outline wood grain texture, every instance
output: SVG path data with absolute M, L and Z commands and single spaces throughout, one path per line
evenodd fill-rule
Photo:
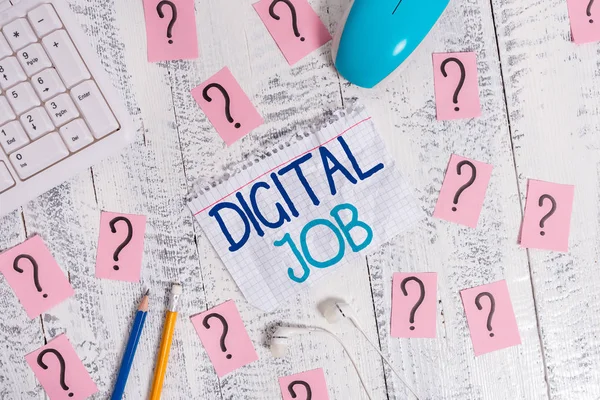
M 259 160 L 277 144 L 296 133 L 296 127 L 322 117 L 325 111 L 342 107 L 338 80 L 329 56 L 329 46 L 324 47 L 291 69 L 251 7 L 251 1 L 238 1 L 236 6 L 218 1 L 202 2 L 202 12 L 198 14 L 198 30 L 207 34 L 207 41 L 201 41 L 201 57 L 193 63 L 170 63 L 174 98 L 177 104 L 176 117 L 186 175 L 190 186 L 198 179 L 216 180 L 233 170 L 229 168 L 243 160 Z M 246 304 L 236 286 L 203 233 L 196 224 L 198 250 L 207 299 L 207 306 L 194 308 L 191 312 L 199 312 L 232 298 L 236 300 L 250 335 L 256 345 L 260 360 L 220 381 L 221 394 L 224 399 L 245 398 L 279 398 L 280 392 L 277 377 L 323 366 L 331 378 L 331 395 L 335 398 L 365 398 L 357 379 L 346 379 L 355 376 L 350 364 L 338 345 L 327 337 L 298 337 L 285 359 L 275 360 L 268 351 L 268 337 L 279 324 L 306 325 L 321 323 L 316 317 L 315 300 L 337 293 L 342 295 L 349 286 L 360 303 L 371 304 L 366 266 L 364 262 L 332 287 L 318 288 L 312 293 L 298 296 L 276 312 L 265 314 Z M 264 118 L 268 122 L 234 145 L 226 147 L 191 97 L 189 91 L 226 65 L 228 66 Z M 357 358 L 370 383 L 370 389 L 378 399 L 386 397 L 381 363 L 377 356 L 367 350 L 367 344 L 359 340 L 357 333 L 347 329 L 346 340 L 356 341 Z M 374 316 L 372 308 L 367 308 L 364 318 L 370 321 L 369 326 L 374 327 Z M 205 27 L 212 24 L 210 33 Z
M 561 1 L 532 2 L 525 7 L 521 2 L 510 1 L 493 1 L 515 156 L 518 167 L 518 181 L 523 205 L 525 199 L 527 179 L 537 179 L 575 185 L 575 197 L 573 209 L 569 252 L 564 254 L 532 250 L 528 252 L 546 365 L 550 396 L 554 399 L 598 399 L 600 395 L 600 316 L 600 303 L 597 289 L 600 279 L 596 271 L 600 248 L 598 243 L 599 209 L 598 205 L 599 191 L 600 140 L 597 134 L 600 125 L 598 104 L 595 100 L 600 92 L 598 73 L 600 58 L 597 43 L 578 46 L 571 42 L 566 3 Z
M 411 234 L 397 239 L 368 258 L 372 277 L 374 298 L 383 349 L 389 353 L 425 398 L 522 399 L 547 399 L 547 393 L 526 252 L 518 248 L 516 242 L 521 216 L 497 51 L 489 3 L 477 1 L 451 3 L 440 21 L 403 71 L 371 93 L 344 84 L 344 95 L 361 97 L 373 114 L 401 169 L 414 186 L 422 206 L 428 214 L 432 214 L 450 155 L 454 153 L 492 164 L 494 169 L 477 229 L 466 228 L 430 217 Z M 522 345 L 475 358 L 473 352 L 459 292 L 463 289 L 500 280 L 507 280 L 521 335 Z M 389 327 L 392 273 L 398 271 L 438 272 L 438 339 L 396 339 L 389 336 Z M 477 57 L 482 116 L 476 119 L 444 122 L 436 121 L 433 94 L 432 52 L 475 51 Z M 402 386 L 387 372 L 390 398 L 398 399 L 405 398 Z
M 331 399 L 366 399 L 343 350 L 329 337 L 310 334 L 296 338 L 285 358 L 273 359 L 268 349 L 269 337 L 279 324 L 324 326 L 340 334 L 355 356 L 375 399 L 410 399 L 403 386 L 350 324 L 329 325 L 316 311 L 317 302 L 328 297 L 343 297 L 353 304 L 369 338 L 384 352 L 423 399 L 598 399 L 600 395 L 600 328 L 597 265 L 598 245 L 600 150 L 596 79 L 600 56 L 596 45 L 576 46 L 570 43 L 565 1 L 470 0 L 451 3 L 439 23 L 402 70 L 373 90 L 358 89 L 339 77 L 332 64 L 328 44 L 290 68 L 252 7 L 253 0 L 195 0 L 200 57 L 192 61 L 147 63 L 142 1 L 68 0 L 135 121 L 137 139 L 129 148 L 80 174 L 0 220 L 0 250 L 10 248 L 36 232 L 43 237 L 77 293 L 40 318 L 29 320 L 4 279 L 0 279 L 0 400 L 47 398 L 22 357 L 65 331 L 100 390 L 95 399 L 109 398 L 138 300 L 146 287 L 151 289 L 151 308 L 126 391 L 126 399 L 144 399 L 148 394 L 170 283 L 182 282 L 184 294 L 164 389 L 163 399 L 280 399 L 277 377 L 320 367 L 325 370 Z M 428 217 L 414 231 L 395 239 L 364 259 L 266 315 L 248 305 L 184 202 L 196 179 L 211 181 L 232 173 L 240 162 L 259 161 L 272 149 L 355 97 L 366 105 L 391 152 L 427 214 L 431 215 L 452 152 L 495 166 L 477 230 Z M 569 254 L 521 250 L 516 243 L 528 177 L 577 185 Z M 506 278 L 522 338 L 522 345 L 474 358 L 459 290 Z M 137 284 L 95 279 L 94 272 L 99 218 L 102 210 L 143 214 L 148 217 L 142 278 Z M 188 317 L 234 298 L 261 360 L 218 380 Z M 227 148 L 190 95 L 191 89 L 227 65 L 265 119 L 265 124 Z M 476 51 L 483 116 L 469 120 L 438 122 L 434 113 L 432 52 Z M 399 271 L 438 272 L 437 339 L 396 339 L 389 336 L 392 273 Z M 309 0 L 332 33 L 348 5 L 349 0 Z
M 40 318 L 30 320 L 16 299 L 12 290 L 5 280 L 0 279 L 0 307 L 2 311 L 0 319 L 0 399 L 17 399 L 21 398 L 34 399 L 42 399 L 46 396 L 40 386 L 36 386 L 37 382 L 32 372 L 24 361 L 23 355 L 34 350 L 44 344 L 42 326 Z M 12 247 L 23 241 L 26 237 L 23 221 L 20 213 L 16 211 L 0 219 L 0 249 L 6 249 Z

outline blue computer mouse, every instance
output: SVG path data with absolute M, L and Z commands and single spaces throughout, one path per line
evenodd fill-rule
M 423 40 L 441 15 L 448 4 L 450 0 L 354 0 L 346 14 L 346 18 L 342 22 L 334 39 L 332 50 L 334 63 L 340 74 L 352 83 L 365 88 L 370 88 L 376 85 L 401 65 Z

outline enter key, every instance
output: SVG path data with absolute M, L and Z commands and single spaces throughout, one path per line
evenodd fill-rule
M 83 115 L 90 128 L 93 135 L 97 140 L 119 129 L 119 125 L 112 112 L 98 88 L 94 82 L 90 80 L 82 83 L 72 89 L 71 94 L 73 100 Z

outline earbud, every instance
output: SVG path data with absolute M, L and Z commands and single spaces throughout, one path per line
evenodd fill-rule
M 285 356 L 287 351 L 287 343 L 283 344 L 284 343 L 276 343 L 272 341 L 270 347 L 271 354 L 276 358 L 280 358 Z
M 399 373 L 394 368 L 391 363 L 374 343 L 370 340 L 365 332 L 361 327 L 355 313 L 348 303 L 339 299 L 330 298 L 323 301 L 317 306 L 323 316 L 328 322 L 333 324 L 348 319 L 363 336 L 367 341 L 377 352 L 395 374 L 413 394 L 418 400 L 419 398 L 411 387 L 407 384 Z M 287 349 L 290 344 L 293 337 L 301 333 L 318 332 L 322 332 L 327 334 L 336 339 L 344 349 L 347 354 L 357 373 L 363 387 L 366 392 L 369 399 L 373 399 L 372 398 L 354 360 L 346 347 L 339 337 L 332 332 L 324 328 L 316 327 L 288 327 L 282 326 L 277 328 L 272 337 L 270 345 L 270 350 L 273 356 L 277 358 L 285 356 Z
M 323 301 L 318 305 L 318 309 L 326 320 L 330 323 L 334 324 L 346 319 L 350 320 L 355 327 L 363 336 L 372 347 L 388 365 L 390 368 L 409 390 L 414 394 L 417 399 L 419 399 L 412 387 L 407 384 L 399 373 L 394 368 L 391 363 L 374 343 L 369 339 L 367 334 L 360 325 L 355 313 L 347 302 L 339 299 L 330 298 Z
M 355 314 L 348 303 L 342 300 L 336 299 L 327 299 L 322 302 L 318 305 L 318 309 L 324 317 L 329 323 L 337 323 L 345 319 L 350 319 L 356 326 L 356 322 Z
M 278 327 L 274 333 L 271 340 L 270 347 L 271 352 L 274 357 L 279 358 L 285 356 L 291 337 L 308 330 L 304 328 L 290 327 Z

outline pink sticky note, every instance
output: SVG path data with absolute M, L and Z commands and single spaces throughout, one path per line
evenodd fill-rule
M 571 32 L 573 41 L 578 44 L 600 41 L 600 8 L 596 7 L 593 0 L 567 0 L 567 4 L 571 28 Z
M 67 335 L 61 334 L 39 349 L 24 356 L 27 362 L 51 400 L 76 400 L 85 399 L 98 391 L 97 387 L 66 336 Z
M 393 277 L 392 288 L 391 337 L 416 338 L 436 338 L 437 273 L 394 273 Z
M 279 378 L 279 382 L 282 393 L 283 400 L 302 400 L 306 399 L 319 400 L 328 400 L 329 397 L 324 372 L 322 368 L 316 369 L 296 374 Z
M 553 183 L 536 180 L 529 180 L 524 216 L 521 228 L 520 243 L 522 247 L 552 250 L 564 252 L 568 252 L 568 246 L 571 214 L 574 196 L 574 186 Z
M 4 252 L 0 253 L 0 270 L 19 299 L 30 319 L 34 318 L 47 311 L 75 293 L 65 275 L 40 237 L 36 235 L 17 246 Z
M 437 116 L 437 120 L 447 120 L 479 117 L 481 113 L 478 84 L 478 78 L 475 52 L 464 52 L 462 53 L 433 53 L 434 80 Z
M 194 59 L 198 57 L 198 49 L 194 2 L 193 0 L 144 0 L 144 6 L 147 40 L 148 62 L 188 59 Z
M 465 290 L 460 292 L 468 323 L 475 354 L 477 356 L 493 351 L 521 344 L 519 332 L 510 297 L 506 280 L 502 280 L 497 282 Z
M 450 159 L 444 180 L 433 215 L 434 217 L 476 228 L 478 221 L 493 168 L 492 165 L 469 159 L 456 155 L 452 155 Z
M 191 91 L 193 97 L 227 145 L 230 145 L 263 123 L 263 120 L 241 87 L 228 68 L 225 67 Z
M 331 35 L 307 0 L 262 0 L 253 5 L 258 14 L 290 65 L 294 64 L 310 53 L 331 40 Z
M 192 316 L 191 320 L 200 338 L 219 377 L 222 377 L 231 372 L 258 359 L 258 356 L 251 341 L 234 301 L 230 300 L 205 312 Z
M 100 222 L 100 231 L 97 251 L 96 268 L 96 277 L 123 281 L 138 282 L 140 278 L 144 248 L 144 239 L 146 224 L 146 217 L 142 215 L 136 215 L 107 212 L 102 212 Z

